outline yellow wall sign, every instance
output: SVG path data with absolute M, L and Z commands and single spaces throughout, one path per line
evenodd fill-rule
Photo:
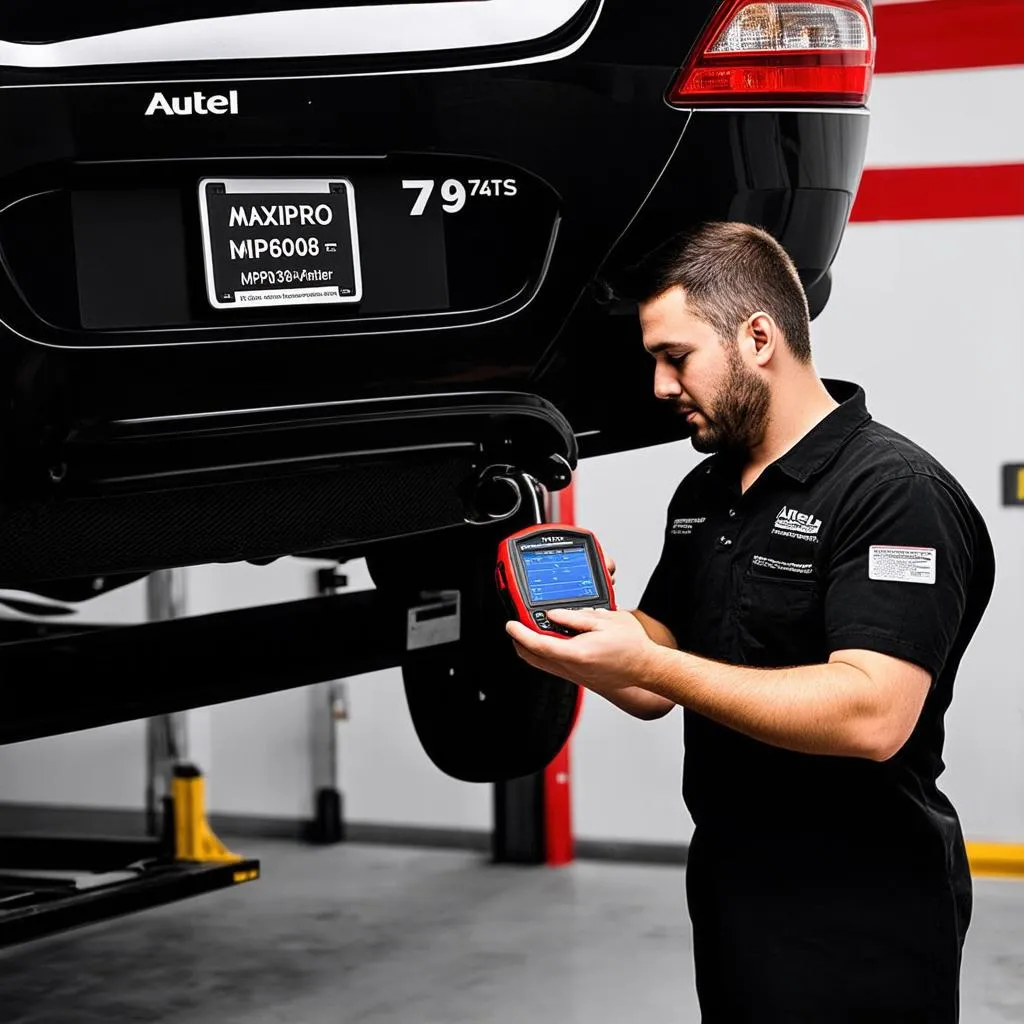
M 1003 505 L 1008 506 L 1015 505 L 1024 507 L 1024 464 L 1004 465 L 1003 482 Z

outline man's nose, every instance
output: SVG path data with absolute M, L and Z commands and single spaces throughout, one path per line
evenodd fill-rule
M 663 400 L 678 398 L 682 392 L 682 388 L 677 376 L 670 367 L 660 365 L 655 369 L 654 382 L 654 391 L 657 398 Z

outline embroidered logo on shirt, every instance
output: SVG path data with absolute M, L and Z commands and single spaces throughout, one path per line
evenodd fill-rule
M 818 533 L 822 525 L 822 521 L 811 515 L 783 506 L 777 516 L 773 530 L 773 534 L 789 536 L 809 541 L 816 542 Z
M 677 518 L 673 520 L 670 530 L 671 535 L 676 536 L 688 536 L 693 534 L 695 526 L 702 524 L 706 522 L 706 517 L 693 517 L 689 518 Z

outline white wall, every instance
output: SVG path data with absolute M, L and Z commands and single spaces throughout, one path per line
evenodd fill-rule
M 1015 648 L 1024 610 L 1024 509 L 1001 507 L 1002 464 L 1024 462 L 1024 328 L 1014 308 L 1024 280 L 1024 219 L 865 225 L 850 229 L 836 269 L 840 286 L 815 330 L 820 371 L 865 383 L 872 415 L 925 446 L 954 473 L 982 511 L 993 538 L 997 560 L 997 582 L 990 608 L 963 663 L 949 714 L 944 787 L 960 812 L 966 831 L 971 838 L 1024 842 L 1024 669 Z
M 580 838 L 657 842 L 684 842 L 692 833 L 693 826 L 681 801 L 682 716 L 679 710 L 656 722 L 639 722 L 595 695 L 586 694 L 572 750 L 573 811 L 575 832 Z M 597 533 L 607 554 L 616 560 L 616 600 L 621 608 L 635 607 L 660 554 L 667 505 L 679 481 L 699 459 L 688 442 L 585 460 L 576 476 L 576 521 Z
M 109 727 L 0 747 L 0 802 L 61 803 L 72 805 L 94 805 L 127 809 L 144 807 L 146 776 L 144 722 L 128 722 Z M 145 618 L 145 584 L 141 582 L 89 601 L 89 621 L 113 623 L 142 622 Z

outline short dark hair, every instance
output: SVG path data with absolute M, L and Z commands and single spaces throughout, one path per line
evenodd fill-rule
M 681 286 L 694 313 L 719 332 L 721 338 L 732 341 L 740 324 L 755 311 L 763 310 L 777 322 L 792 352 L 800 362 L 809 362 L 811 357 L 808 302 L 796 268 L 781 244 L 767 232 L 752 225 L 738 222 L 708 222 L 674 235 L 638 262 L 608 282 L 613 293 L 621 300 L 639 303 L 651 300 L 674 286 Z

